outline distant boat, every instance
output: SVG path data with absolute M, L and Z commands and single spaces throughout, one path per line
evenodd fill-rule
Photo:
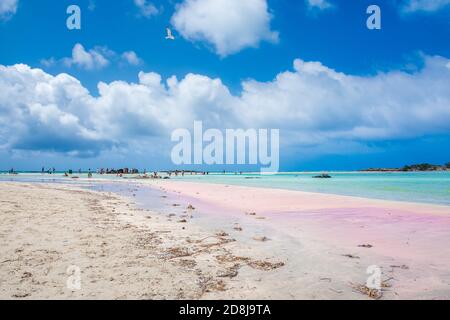
M 327 174 L 320 174 L 322 175 L 315 176 L 312 178 L 327 179 L 331 178 L 333 177 Z

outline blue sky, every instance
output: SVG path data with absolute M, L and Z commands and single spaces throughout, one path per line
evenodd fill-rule
M 0 0 L 0 63 L 3 67 L 0 77 L 0 149 L 0 168 L 37 169 L 44 165 L 58 168 L 135 166 L 141 168 L 159 168 L 173 167 L 170 160 L 170 130 L 179 127 L 188 127 L 193 120 L 203 120 L 209 127 L 279 128 L 281 132 L 281 170 L 356 169 L 372 166 L 398 166 L 413 162 L 431 162 L 442 163 L 450 161 L 450 62 L 450 0 L 341 1 L 337 0 L 263 0 L 233 1 L 215 0 L 144 1 L 126 0 L 116 1 L 96 0 L 60 1 Z M 382 30 L 368 30 L 366 8 L 373 3 L 379 5 L 382 13 Z M 81 30 L 68 30 L 66 9 L 71 3 L 81 7 Z M 175 42 L 164 39 L 166 25 L 174 31 Z M 178 79 L 172 88 L 165 81 L 174 76 Z M 26 68 L 12 68 L 16 64 L 24 64 Z M 98 86 L 99 82 L 104 84 L 102 93 Z M 67 73 L 71 78 L 56 77 Z

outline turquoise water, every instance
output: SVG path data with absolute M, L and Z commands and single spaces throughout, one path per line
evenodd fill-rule
M 192 181 L 216 183 L 256 187 L 275 188 L 344 195 L 356 196 L 369 198 L 428 203 L 450 205 L 450 172 L 423 172 L 405 173 L 401 172 L 391 173 L 352 173 L 330 173 L 332 179 L 317 179 L 311 178 L 317 174 L 309 173 L 288 173 L 273 175 L 230 175 L 186 176 L 178 179 Z
M 378 173 L 364 173 L 356 172 L 340 173 L 330 173 L 333 179 L 313 179 L 314 173 L 282 173 L 275 175 L 246 174 L 242 175 L 226 174 L 211 174 L 206 176 L 200 175 L 172 176 L 172 179 L 206 183 L 214 183 L 245 186 L 294 190 L 355 196 L 370 198 L 403 201 L 441 204 L 450 206 L 450 172 Z M 78 183 L 82 181 L 64 178 L 61 174 L 52 175 L 30 174 L 22 174 L 16 175 L 0 174 L 0 180 L 12 181 L 61 182 L 71 182 Z M 110 180 L 119 178 L 114 175 L 108 176 L 101 176 L 94 174 L 94 178 Z M 79 178 L 87 178 L 87 174 L 82 174 Z

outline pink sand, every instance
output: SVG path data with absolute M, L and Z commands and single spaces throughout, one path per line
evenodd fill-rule
M 433 249 L 439 247 L 439 260 L 445 259 L 450 261 L 450 247 L 443 244 L 450 244 L 450 207 L 436 205 L 378 200 L 344 196 L 275 189 L 232 186 L 214 184 L 171 181 L 159 183 L 165 189 L 216 207 L 221 212 L 238 213 L 253 212 L 270 217 L 273 222 L 285 227 L 308 223 L 310 230 L 320 234 L 321 238 L 330 240 L 334 242 L 339 241 L 345 244 L 364 244 L 368 242 L 376 242 L 378 249 L 386 250 L 392 255 L 416 256 L 416 258 L 427 258 Z M 415 251 L 410 251 L 411 242 L 416 244 Z M 445 251 L 448 255 L 443 256 L 441 249 Z
M 407 264 L 412 269 L 407 276 L 416 283 L 410 283 L 409 290 L 425 290 L 428 283 L 435 283 L 436 287 L 445 292 L 444 298 L 450 298 L 450 282 L 447 278 L 450 274 L 450 207 L 437 205 L 389 201 L 334 195 L 285 190 L 177 181 L 161 181 L 156 185 L 182 197 L 213 214 L 230 215 L 230 219 L 235 215 L 245 216 L 245 212 L 254 212 L 266 219 L 257 223 L 264 223 L 295 238 L 301 232 L 306 233 L 316 241 L 332 246 L 340 252 L 356 253 L 362 255 L 375 262 L 380 261 L 385 265 Z M 369 249 L 358 247 L 364 243 L 374 246 Z M 247 215 L 246 219 L 253 219 Z

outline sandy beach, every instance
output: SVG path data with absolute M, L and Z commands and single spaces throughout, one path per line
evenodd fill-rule
M 450 293 L 450 210 L 446 206 L 406 203 L 282 190 L 160 180 L 150 181 L 119 182 L 132 195 L 127 197 L 115 193 L 92 191 L 75 185 L 40 183 L 0 182 L 0 235 L 2 246 L 0 254 L 0 298 L 5 299 L 308 299 L 371 299 L 361 290 L 368 276 L 367 267 L 375 265 L 382 269 L 382 299 L 450 299 Z M 170 209 L 173 205 L 174 213 L 168 214 L 142 207 L 138 193 L 149 188 L 159 191 Z M 80 289 L 68 286 L 74 275 L 72 270 L 80 270 Z
M 242 275 L 257 279 L 265 277 L 279 267 L 279 262 L 256 254 L 248 255 L 231 237 L 220 231 L 201 230 L 179 218 L 162 217 L 154 213 L 138 209 L 128 200 L 114 195 L 83 190 L 72 186 L 42 184 L 0 183 L 0 235 L 2 246 L 0 254 L 0 299 L 196 299 L 241 298 L 251 295 L 252 287 L 256 285 L 256 280 L 233 281 L 239 268 Z M 74 266 L 80 269 L 81 288 L 77 290 L 68 289 L 67 284 Z
M 282 1 L 270 0 L 100 0 L 60 1 L 0 0 L 0 151 L 0 300 L 145 300 L 149 310 L 170 318 L 278 318 L 284 314 L 303 316 L 305 300 L 371 301 L 376 300 L 450 300 L 450 40 L 450 0 L 403 0 L 369 1 L 317 0 Z M 361 313 L 340 303 L 346 311 L 363 316 L 374 308 L 365 308 Z

